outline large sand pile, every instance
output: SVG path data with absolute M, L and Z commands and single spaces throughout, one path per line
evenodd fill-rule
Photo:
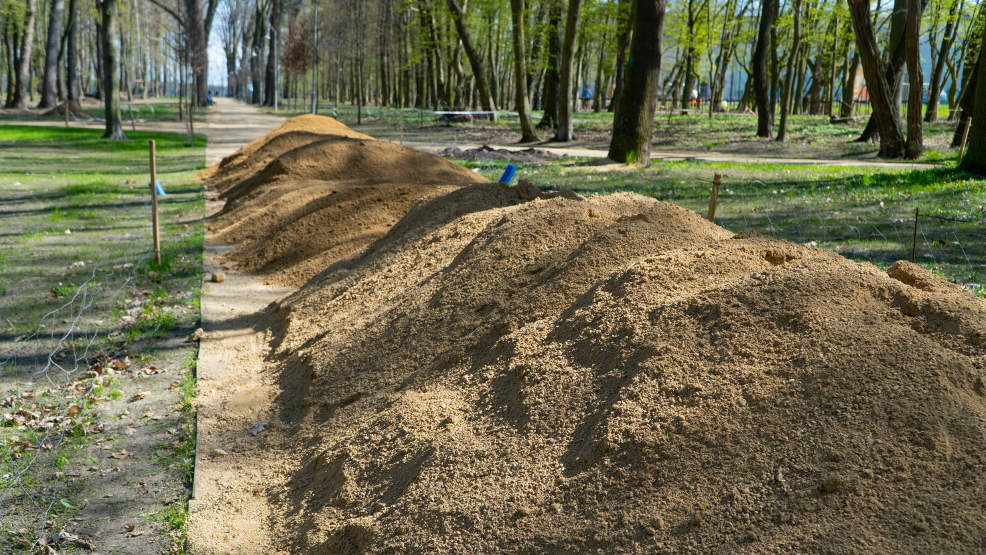
M 356 253 L 388 230 L 419 200 L 486 179 L 444 159 L 372 138 L 352 130 L 332 118 L 307 115 L 293 118 L 276 130 L 252 142 L 224 160 L 207 181 L 228 202 L 208 226 L 220 241 L 238 244 L 223 259 L 238 269 L 267 275 L 272 282 L 297 286 L 336 260 Z
M 284 423 L 267 441 L 282 451 L 287 480 L 267 491 L 277 513 L 271 522 L 283 546 L 293 552 L 689 551 L 982 551 L 986 542 L 986 303 L 909 263 L 897 263 L 887 272 L 824 251 L 751 235 L 734 235 L 679 207 L 632 194 L 586 198 L 478 183 L 422 202 L 358 257 L 335 263 L 275 308 L 274 357 Z M 364 205 L 343 206 L 360 219 Z

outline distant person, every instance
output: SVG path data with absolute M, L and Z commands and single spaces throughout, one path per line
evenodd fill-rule
M 580 99 L 582 102 L 582 106 L 583 110 L 587 110 L 590 106 L 594 93 L 593 89 L 587 85 L 583 85 L 583 86 L 580 92 Z
M 207 93 L 206 100 L 206 105 L 211 106 L 215 104 L 213 100 L 213 95 L 211 90 L 210 89 Z

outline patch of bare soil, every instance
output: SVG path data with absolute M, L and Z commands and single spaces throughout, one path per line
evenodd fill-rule
M 356 253 L 381 236 L 421 199 L 448 192 L 462 185 L 486 181 L 482 177 L 455 164 L 434 156 L 351 132 L 333 119 L 320 116 L 299 116 L 269 134 L 267 143 L 254 142 L 244 148 L 249 154 L 236 153 L 225 160 L 239 160 L 220 166 L 209 181 L 227 202 L 222 211 L 213 218 L 209 228 L 220 241 L 238 244 L 220 259 L 240 270 L 262 274 L 272 283 L 298 286 L 336 260 Z
M 275 397 L 253 494 L 268 501 L 264 544 L 291 552 L 687 551 L 973 551 L 986 549 L 986 303 L 915 265 L 899 262 L 885 272 L 829 252 L 750 234 L 735 235 L 680 207 L 631 193 L 582 198 L 570 192 L 542 192 L 526 181 L 513 188 L 486 182 L 459 167 L 378 140 L 344 137 L 315 138 L 280 152 L 253 175 L 223 185 L 227 206 L 214 222 L 223 239 L 241 242 L 227 260 L 303 287 L 266 310 L 271 350 L 267 370 Z M 417 192 L 413 203 L 392 198 Z
M 753 235 L 736 236 L 679 207 L 629 193 L 588 198 L 539 191 L 525 183 L 521 188 L 479 183 L 423 202 L 357 258 L 331 266 L 277 306 L 273 356 L 284 433 L 271 449 L 281 449 L 287 477 L 268 488 L 274 542 L 293 552 L 422 551 L 757 551 L 972 551 L 984 549 L 986 497 L 986 304 L 915 265 L 898 263 L 888 272 L 824 251 Z
M 532 148 L 517 150 L 490 147 L 489 144 L 474 148 L 464 149 L 456 147 L 447 147 L 437 154 L 447 158 L 472 161 L 489 160 L 503 160 L 525 162 L 538 162 L 544 160 L 554 160 L 560 158 L 559 154 L 548 150 Z

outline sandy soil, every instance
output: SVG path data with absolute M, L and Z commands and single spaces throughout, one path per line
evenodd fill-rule
M 982 550 L 986 455 L 986 305 L 968 292 L 910 263 L 898 262 L 885 271 L 826 251 L 750 234 L 736 235 L 680 207 L 633 193 L 583 197 L 567 191 L 541 191 L 533 184 L 449 183 L 471 175 L 443 160 L 370 139 L 334 136 L 319 129 L 290 131 L 229 158 L 210 179 L 229 201 L 225 222 L 270 248 L 229 253 L 240 264 L 294 253 L 302 236 L 356 235 L 343 222 L 371 215 L 393 201 L 384 193 L 405 180 L 418 187 L 447 183 L 452 189 L 421 197 L 383 234 L 342 255 L 330 250 L 307 253 L 323 270 L 294 269 L 302 288 L 259 310 L 279 293 L 233 273 L 206 294 L 229 306 L 202 307 L 208 339 L 219 338 L 215 377 L 202 376 L 200 474 L 190 531 L 199 552 L 563 552 L 964 551 Z M 375 192 L 358 202 L 334 204 L 340 183 L 372 181 Z M 298 210 L 323 201 L 336 207 L 320 225 L 310 227 Z M 281 203 L 302 185 L 325 196 Z M 254 438 L 245 431 L 260 421 L 271 425 Z

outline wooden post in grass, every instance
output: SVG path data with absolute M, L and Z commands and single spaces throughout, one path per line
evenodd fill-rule
M 152 201 L 152 216 L 153 238 L 153 245 L 156 263 L 160 266 L 161 262 L 161 257 L 159 231 L 158 205 L 156 171 L 156 147 L 154 139 L 149 141 L 150 186 Z
M 710 199 L 707 219 L 714 224 L 714 220 L 717 204 L 717 198 L 721 182 L 722 174 L 715 173 Z
M 918 228 L 919 214 L 919 208 L 915 208 L 913 235 L 912 244 L 911 262 L 916 262 L 916 245 Z
M 971 117 L 966 119 L 965 125 L 963 131 L 959 154 L 958 155 L 958 163 L 961 163 L 963 158 L 966 145 L 972 121 Z

